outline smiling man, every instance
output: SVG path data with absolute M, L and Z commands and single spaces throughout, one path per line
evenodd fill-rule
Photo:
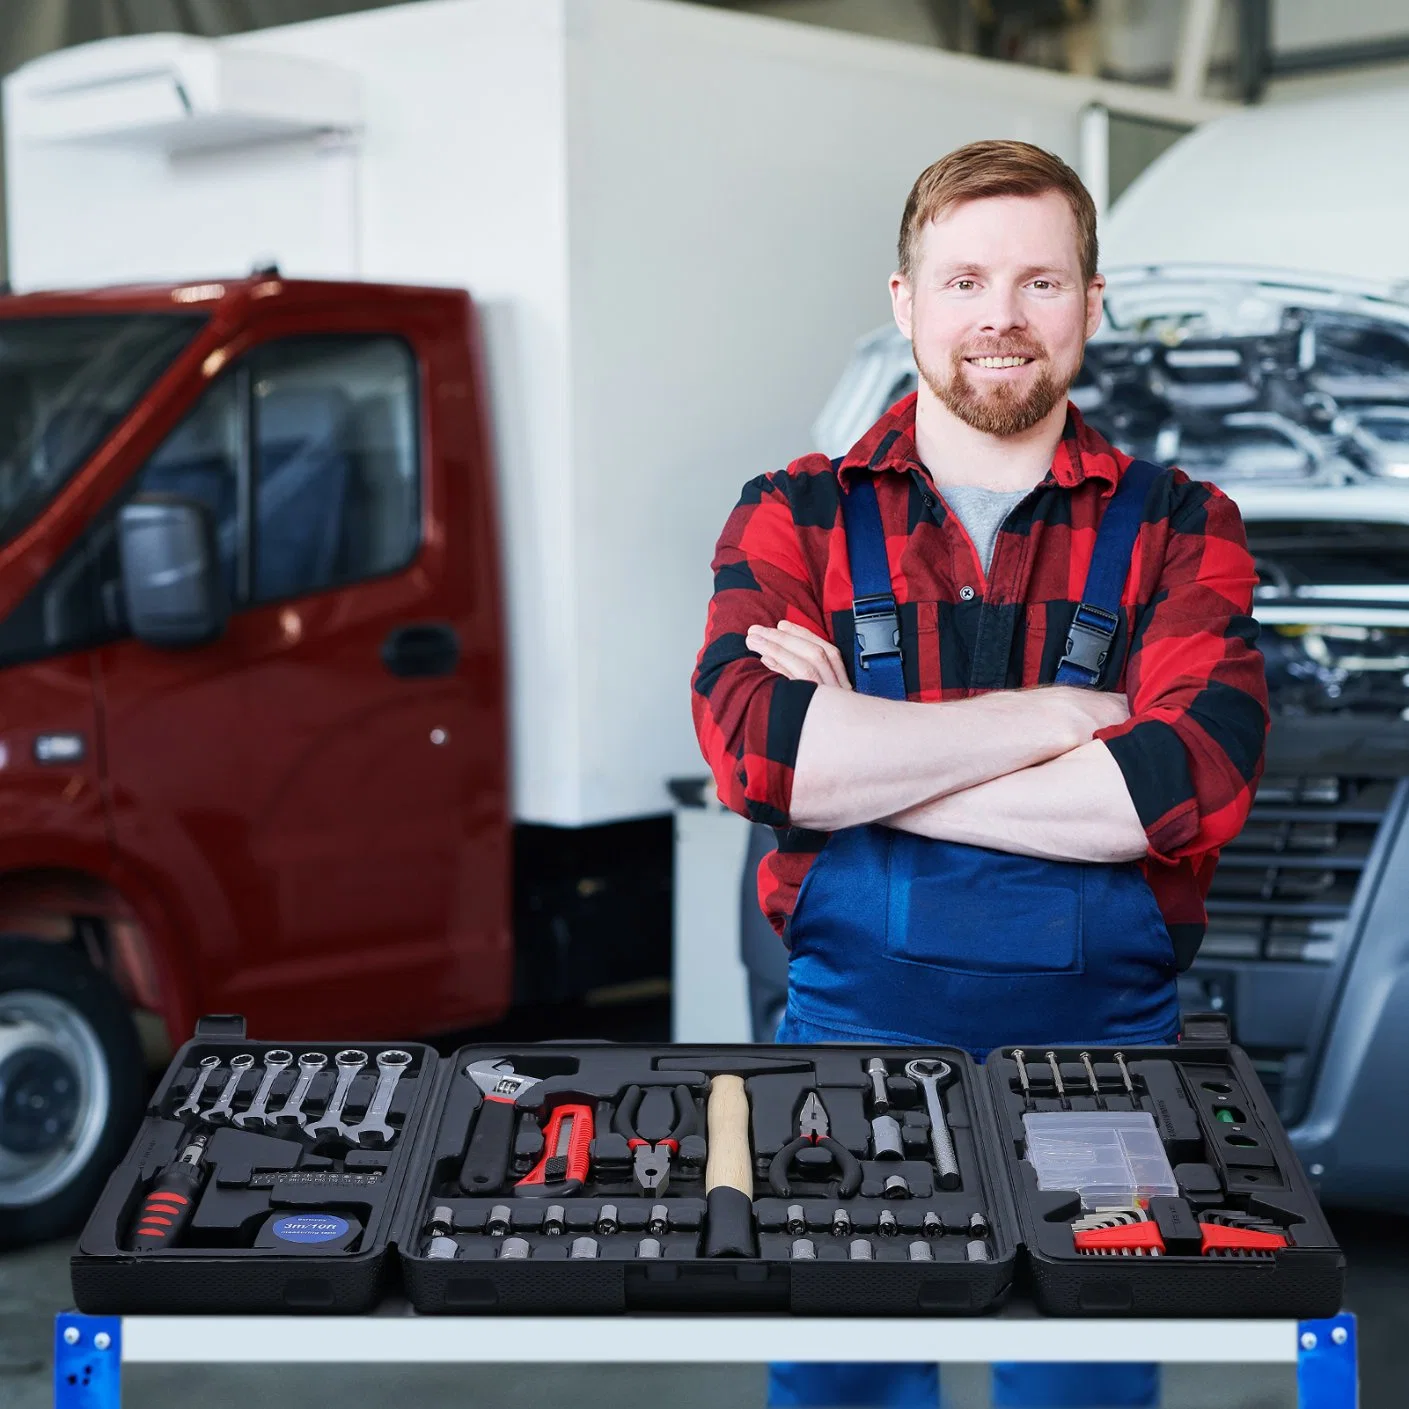
M 779 1041 L 955 1045 L 980 1058 L 996 1046 L 1173 1042 L 1179 1018 L 1174 976 L 1192 961 L 1204 931 L 1204 900 L 1220 848 L 1242 828 L 1262 765 L 1268 700 L 1250 607 L 1255 575 L 1237 508 L 1213 486 L 1124 456 L 1093 431 L 1065 399 L 1102 312 L 1094 207 L 1078 177 L 1057 157 L 1022 142 L 978 142 L 946 156 L 919 176 L 905 207 L 891 292 L 895 322 L 912 343 L 921 383 L 835 463 L 813 454 L 748 484 L 719 541 L 707 634 L 695 671 L 693 702 L 698 737 L 726 805 L 777 830 L 778 846 L 759 869 L 760 903 L 790 947 L 788 1005 Z M 995 1366 L 994 1405 L 1154 1404 L 1159 1392 L 1155 1366 Z M 772 1404 L 935 1404 L 934 1367 L 776 1367 Z

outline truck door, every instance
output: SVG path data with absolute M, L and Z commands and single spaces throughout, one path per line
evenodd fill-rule
M 202 954 L 209 1006 L 247 1014 L 255 1031 L 345 1037 L 423 1032 L 488 1016 L 501 1007 L 508 955 L 503 916 L 507 865 L 501 791 L 483 784 L 503 774 L 496 673 L 475 657 L 474 605 L 442 532 L 424 533 L 430 449 L 417 353 L 399 336 L 341 334 L 291 337 L 262 344 L 227 368 L 141 471 L 133 490 L 193 496 L 210 506 L 234 612 L 221 639 L 193 651 L 161 652 L 127 639 L 101 651 L 116 846 L 136 864 L 181 864 L 230 919 L 197 912 L 183 918 Z

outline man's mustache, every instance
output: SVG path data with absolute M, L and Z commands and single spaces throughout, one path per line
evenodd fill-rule
M 962 360 L 987 357 L 1023 357 L 1035 360 L 1045 356 L 1045 350 L 1031 345 L 1000 345 L 990 347 L 965 348 L 956 355 Z

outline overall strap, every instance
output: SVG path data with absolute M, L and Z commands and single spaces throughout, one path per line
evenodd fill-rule
M 1063 655 L 1055 674 L 1054 684 L 1099 688 L 1103 669 L 1118 627 L 1120 601 L 1150 488 L 1163 471 L 1161 467 L 1148 461 L 1133 461 L 1124 473 L 1100 521 L 1082 599 L 1075 612 Z
M 854 651 L 854 682 L 857 692 L 904 701 L 906 697 L 903 672 L 897 604 L 893 593 L 882 523 L 873 479 L 858 476 L 847 490 L 839 489 L 853 585 Z M 840 462 L 833 461 L 834 472 Z

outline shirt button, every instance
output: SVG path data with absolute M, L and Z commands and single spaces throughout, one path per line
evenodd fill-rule
M 961 601 L 967 602 L 972 600 L 976 595 L 975 590 L 972 586 L 966 585 L 960 589 L 959 596 Z

